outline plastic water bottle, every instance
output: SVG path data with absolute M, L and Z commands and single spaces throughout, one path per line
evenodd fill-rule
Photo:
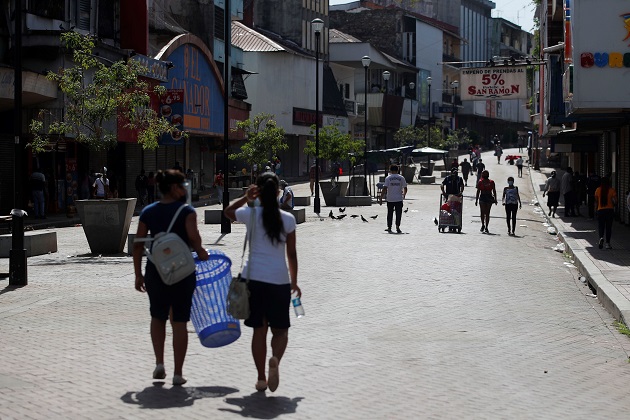
M 302 306 L 300 297 L 298 297 L 297 293 L 293 293 L 292 296 L 292 303 L 297 318 L 300 318 L 304 316 L 305 312 L 303 306 Z

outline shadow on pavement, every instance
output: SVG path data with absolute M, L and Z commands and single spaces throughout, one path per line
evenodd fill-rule
M 2 295 L 2 294 L 17 290 L 25 286 L 21 286 L 7 285 L 4 289 L 0 290 L 0 295 Z M 8 274 L 7 277 L 8 279 Z
M 240 398 L 227 398 L 225 402 L 232 405 L 240 407 L 240 410 L 221 408 L 218 410 L 239 414 L 243 417 L 265 419 L 272 419 L 284 414 L 296 413 L 298 403 L 304 398 L 302 397 L 291 398 L 283 397 L 267 397 L 265 392 L 256 392 L 248 396 L 244 396 Z
M 189 387 L 175 386 L 168 388 L 164 387 L 164 382 L 154 382 L 154 385 L 139 392 L 127 392 L 120 398 L 124 403 L 138 405 L 142 408 L 147 409 L 161 409 L 192 406 L 195 400 L 206 398 L 220 398 L 239 391 L 234 388 L 217 386 L 215 387 Z

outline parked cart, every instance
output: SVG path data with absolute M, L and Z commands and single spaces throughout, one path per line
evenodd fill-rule
M 445 232 L 448 227 L 448 232 L 456 232 L 460 233 L 462 228 L 462 221 L 463 199 L 463 195 L 449 195 L 447 199 L 445 199 L 443 194 L 440 194 L 440 205 L 439 216 L 438 231 Z

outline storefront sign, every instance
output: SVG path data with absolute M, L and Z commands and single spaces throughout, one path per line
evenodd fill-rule
M 590 112 L 595 109 L 618 109 L 630 107 L 630 85 L 627 77 L 630 66 L 630 2 L 626 0 L 571 0 L 570 11 L 573 59 L 573 91 L 568 95 L 570 112 Z M 572 82 L 568 79 L 565 83 Z
M 461 100 L 477 100 L 516 99 L 526 99 L 527 95 L 526 75 L 526 71 L 525 67 L 502 66 L 500 67 L 494 67 L 467 69 L 461 69 L 460 74 Z
M 184 145 L 183 136 L 184 89 L 169 89 L 161 99 L 159 113 L 173 125 L 176 127 L 171 133 L 166 133 L 161 137 L 160 142 L 161 145 Z
M 315 124 L 316 118 L 316 112 L 312 110 L 300 108 L 293 108 L 293 125 L 310 126 Z M 319 124 L 321 127 L 322 121 L 322 114 L 320 110 L 319 117 Z
M 169 70 L 169 81 L 165 84 L 168 89 L 183 89 L 183 130 L 190 133 L 204 135 L 204 134 L 223 135 L 223 95 L 219 81 L 209 62 L 209 58 L 194 44 L 183 44 L 169 55 L 167 59 L 171 61 L 174 67 Z
M 131 60 L 138 62 L 147 70 L 141 73 L 142 76 L 164 82 L 168 82 L 168 71 L 170 63 L 163 61 L 158 60 L 141 54 L 137 54 L 133 56 L 132 55 Z

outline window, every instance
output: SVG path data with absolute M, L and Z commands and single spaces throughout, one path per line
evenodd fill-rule
M 225 40 L 225 10 L 215 5 L 214 10 L 214 16 L 215 20 L 214 25 L 214 37 L 221 40 Z
M 76 28 L 80 30 L 91 31 L 90 20 L 91 22 L 91 0 L 77 0 L 77 9 Z
M 117 1 L 104 1 L 100 0 L 98 4 L 98 37 L 116 40 L 118 39 L 119 23 L 119 8 L 118 10 L 119 2 Z
M 65 2 L 56 0 L 31 0 L 28 4 L 29 6 L 27 10 L 28 12 L 39 16 L 46 17 L 52 19 L 62 20 L 62 21 L 66 20 L 65 13 Z
M 350 86 L 347 82 L 345 85 L 344 92 L 344 97 L 347 99 L 351 98 L 350 97 Z

